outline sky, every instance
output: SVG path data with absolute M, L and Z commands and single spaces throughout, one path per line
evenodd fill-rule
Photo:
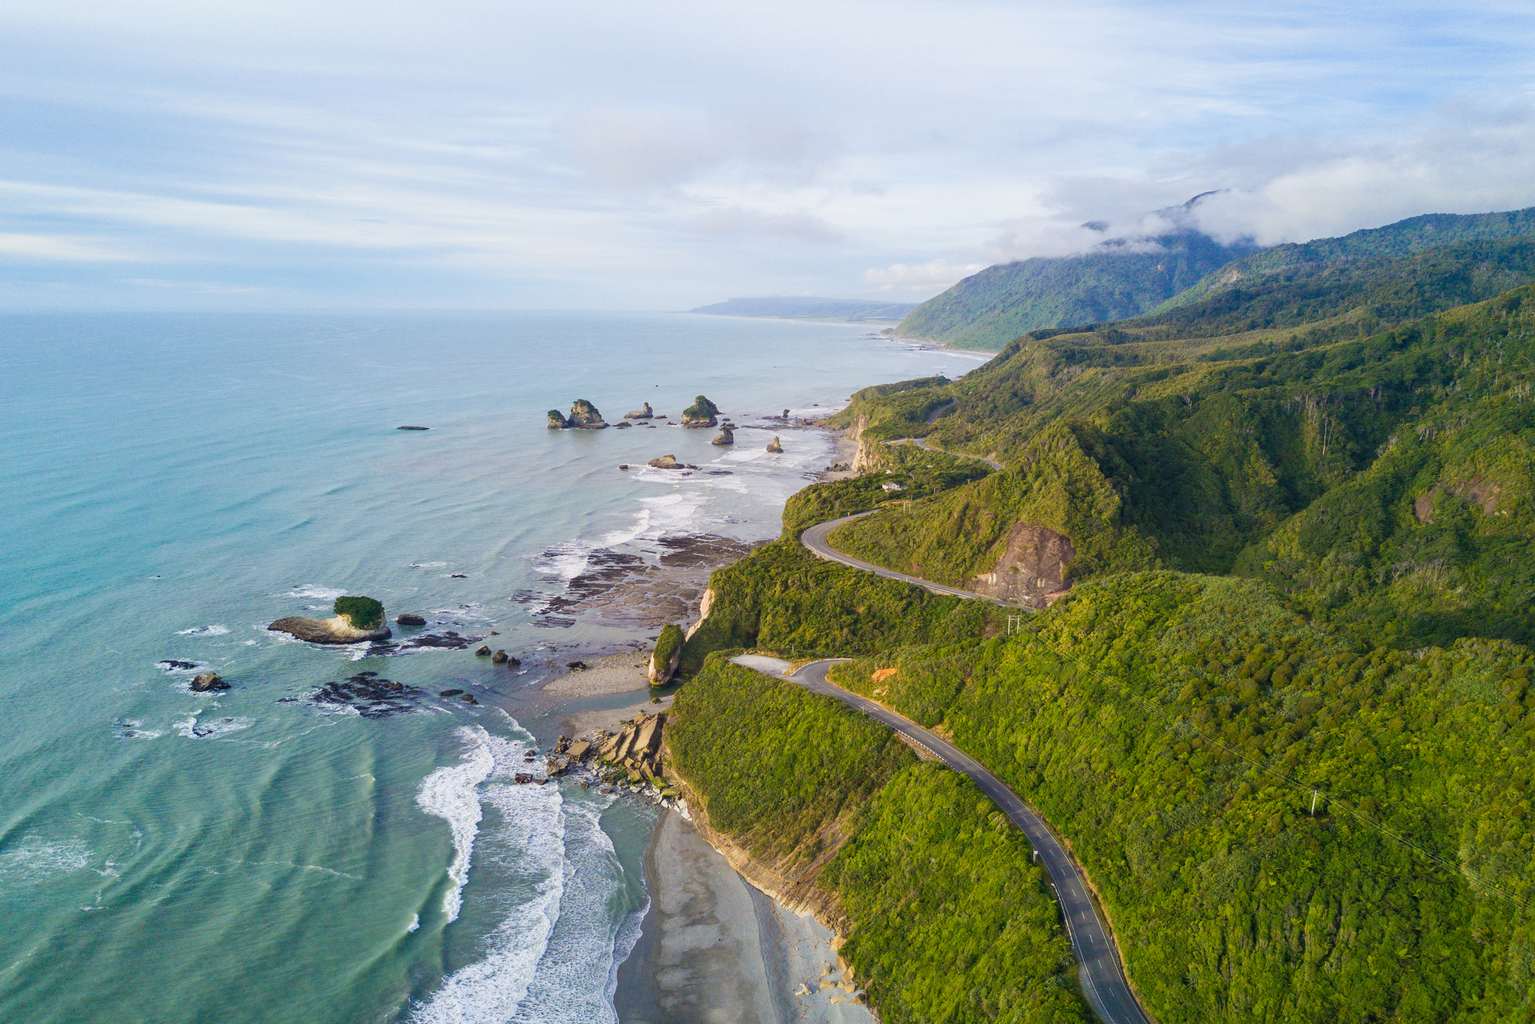
M 695 2 L 238 0 L 8 0 L 0 6 L 0 309 L 677 309 L 739 295 L 815 295 L 921 301 L 991 262 L 1080 251 L 1092 241 L 1081 222 L 1106 219 L 1120 232 L 1145 228 L 1145 214 L 1211 188 L 1228 190 L 1197 208 L 1202 228 L 1223 238 L 1249 236 L 1264 244 L 1336 234 L 1425 212 L 1474 212 L 1535 206 L 1535 2 L 1125 2 Z

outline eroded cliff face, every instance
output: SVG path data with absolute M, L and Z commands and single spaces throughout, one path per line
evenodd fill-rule
M 883 446 L 882 442 L 864 436 L 867 425 L 867 417 L 860 415 L 854 421 L 847 434 L 848 438 L 855 443 L 856 449 L 851 465 L 853 473 L 860 475 L 878 470 L 879 466 L 880 452 Z
M 754 857 L 727 835 L 711 827 L 706 805 L 675 768 L 663 734 L 662 755 L 666 765 L 666 782 L 680 793 L 692 824 L 702 837 L 751 885 L 792 911 L 811 914 L 834 934 L 834 946 L 841 947 L 846 920 L 834 896 L 825 888 L 816 884 L 821 873 L 849 838 L 846 816 L 837 819 L 818 836 L 817 853 L 812 859 L 781 863 L 770 862 Z
M 1045 608 L 1069 589 L 1067 571 L 1076 552 L 1068 536 L 1042 526 L 1021 522 L 1014 525 L 1008 535 L 1003 553 L 992 571 L 977 576 L 973 587 L 977 592 L 1034 608 Z

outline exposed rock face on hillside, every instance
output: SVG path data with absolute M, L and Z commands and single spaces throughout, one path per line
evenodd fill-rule
M 392 632 L 385 624 L 373 629 L 357 629 L 341 614 L 331 618 L 323 619 L 294 616 L 280 618 L 269 625 L 267 630 L 287 633 L 306 642 L 321 644 L 348 644 L 389 638 Z
M 719 408 L 704 395 L 697 395 L 693 404 L 684 409 L 681 419 L 682 425 L 689 428 L 704 428 L 718 426 Z
M 1067 571 L 1075 552 L 1070 539 L 1060 533 L 1042 526 L 1018 522 L 1009 533 L 1003 554 L 992 571 L 977 577 L 974 589 L 980 593 L 1037 608 L 1046 607 L 1068 590 Z

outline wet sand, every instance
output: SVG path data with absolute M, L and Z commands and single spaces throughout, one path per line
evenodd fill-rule
M 745 882 L 681 815 L 668 811 L 660 818 L 647 852 L 646 869 L 652 902 L 639 943 L 620 969 L 615 1004 L 622 1024 L 872 1024 L 874 1017 L 843 991 L 829 932 L 811 917 L 791 913 Z

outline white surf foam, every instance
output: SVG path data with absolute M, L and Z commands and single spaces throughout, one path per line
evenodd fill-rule
M 186 636 L 218 636 L 227 635 L 230 631 L 227 626 L 220 624 L 210 624 L 177 631 L 177 635 Z
M 565 880 L 562 800 L 557 785 L 519 785 L 511 780 L 515 770 L 528 770 L 521 756 L 529 743 L 496 737 L 477 725 L 459 730 L 469 747 L 461 764 L 431 773 L 439 779 L 429 788 L 425 780 L 417 801 L 430 813 L 447 818 L 454 831 L 454 865 L 462 862 L 465 879 L 472 858 L 497 870 L 497 900 L 520 893 L 485 939 L 483 958 L 450 974 L 430 997 L 413 1005 L 410 1019 L 421 1024 L 474 1024 L 507 1021 L 526 996 L 558 915 Z M 478 835 L 484 807 L 489 809 L 492 825 Z M 454 908 L 461 906 L 462 881 L 455 877 Z M 475 799 L 471 809 L 464 795 Z
M 617 967 L 632 949 L 638 937 L 638 918 L 629 914 L 614 918 L 615 897 L 623 885 L 624 873 L 611 841 L 599 824 L 600 814 L 612 801 L 582 798 L 566 804 L 564 883 L 557 922 L 536 968 L 526 995 L 509 1019 L 514 1024 L 617 1024 L 612 998 L 616 987 Z
M 29 837 L 12 849 L 0 854 L 0 879 L 9 883 L 34 882 L 58 875 L 84 870 L 89 866 L 91 850 L 84 842 L 72 839 L 50 842 L 37 837 Z
M 295 598 L 332 601 L 346 594 L 346 590 L 330 588 L 314 584 L 305 584 L 293 588 L 287 592 L 287 596 Z
M 467 745 L 464 757 L 459 764 L 438 768 L 426 776 L 419 785 L 416 801 L 421 810 L 448 821 L 454 850 L 447 872 L 453 884 L 444 897 L 443 910 L 450 922 L 456 920 L 461 908 L 461 890 L 466 881 L 474 844 L 482 816 L 482 810 L 477 788 L 490 774 L 494 767 L 494 758 L 488 733 L 480 725 L 457 730 Z
M 254 723 L 250 718 L 231 716 L 201 718 L 197 715 L 190 715 L 174 722 L 173 727 L 180 736 L 191 739 L 216 739 L 248 728 Z

